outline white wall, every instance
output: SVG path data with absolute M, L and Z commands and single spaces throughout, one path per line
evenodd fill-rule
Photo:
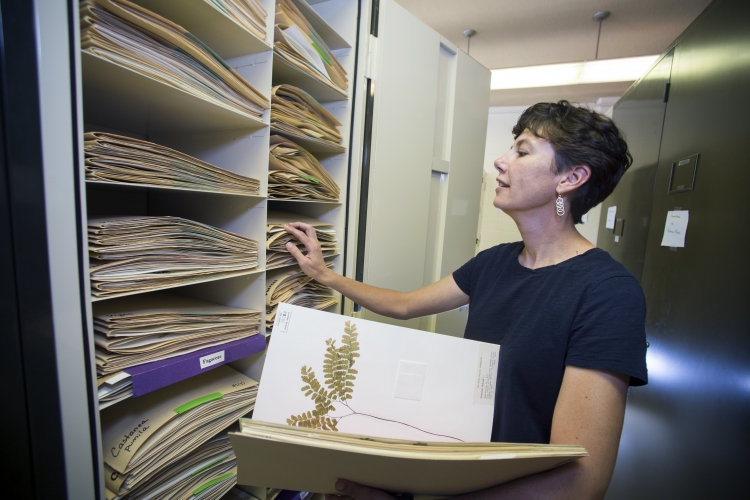
M 495 194 L 497 171 L 493 167 L 494 160 L 507 152 L 513 144 L 512 129 L 521 114 L 528 106 L 515 106 L 511 107 L 489 107 L 487 135 L 484 164 L 484 177 L 481 201 L 476 251 L 478 252 L 496 245 L 521 240 L 521 236 L 513 220 L 507 215 L 492 205 Z M 591 210 L 585 218 L 586 222 L 576 226 L 580 233 L 596 246 L 601 209 L 600 205 Z M 584 105 L 611 117 L 612 107 L 618 98 L 600 98 L 597 102 Z
M 494 160 L 506 153 L 513 144 L 512 129 L 521 114 L 528 106 L 518 106 L 514 107 L 489 107 L 487 135 L 485 150 L 484 169 L 484 178 L 481 201 L 478 235 L 477 252 L 498 244 L 522 240 L 520 234 L 513 220 L 507 215 L 492 205 L 495 194 L 497 171 L 493 167 Z

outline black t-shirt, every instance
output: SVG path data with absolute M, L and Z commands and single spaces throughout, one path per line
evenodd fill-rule
M 602 249 L 593 249 L 558 264 L 533 270 L 522 266 L 517 258 L 524 247 L 523 242 L 498 245 L 481 252 L 453 273 L 454 280 L 462 291 L 471 297 L 465 338 L 501 345 L 492 439 L 497 442 L 549 443 L 553 413 L 566 365 L 610 371 L 630 376 L 632 386 L 647 384 L 645 322 L 645 299 L 639 283 L 625 268 Z

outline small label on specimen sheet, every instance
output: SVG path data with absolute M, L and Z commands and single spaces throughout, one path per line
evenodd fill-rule
M 497 380 L 498 357 L 498 353 L 492 345 L 480 345 L 477 366 L 477 371 L 473 404 L 481 404 L 494 405 L 496 378 Z
M 288 331 L 289 325 L 291 318 L 291 311 L 287 310 L 279 310 L 276 317 L 273 331 L 278 332 L 286 333 Z

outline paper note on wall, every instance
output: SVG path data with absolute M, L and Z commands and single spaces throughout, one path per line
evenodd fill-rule
M 610 229 L 614 229 L 616 220 L 616 214 L 617 208 L 616 206 L 612 206 L 607 209 L 607 214 L 605 228 Z
M 677 247 L 685 247 L 685 238 L 689 217 L 689 212 L 686 210 L 682 210 L 678 211 L 668 211 L 663 238 L 660 246 Z

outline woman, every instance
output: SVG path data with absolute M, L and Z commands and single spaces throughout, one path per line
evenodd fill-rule
M 513 130 L 515 141 L 510 151 L 495 161 L 498 185 L 493 204 L 513 218 L 522 236 L 521 242 L 500 245 L 481 252 L 452 274 L 434 284 L 408 293 L 376 288 L 339 276 L 325 267 L 313 228 L 302 223 L 291 224 L 285 229 L 305 243 L 306 256 L 290 243 L 286 247 L 297 259 L 304 272 L 374 312 L 396 318 L 409 318 L 439 313 L 472 302 L 464 337 L 501 345 L 492 441 L 584 445 L 590 456 L 557 468 L 466 496 L 473 498 L 562 498 L 603 498 L 614 468 L 623 421 L 628 386 L 646 384 L 645 300 L 638 281 L 604 251 L 596 248 L 574 229 L 585 213 L 608 197 L 632 160 L 625 141 L 612 121 L 596 112 L 564 102 L 535 104 L 523 113 Z M 390 494 L 341 480 L 336 484 L 342 498 L 389 499 Z

